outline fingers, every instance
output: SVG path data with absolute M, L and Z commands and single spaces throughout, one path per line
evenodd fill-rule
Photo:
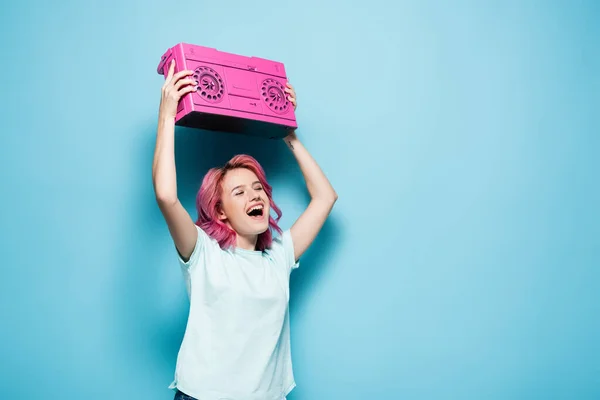
M 295 90 L 293 86 L 288 82 L 286 82 L 286 88 L 284 88 L 284 91 L 288 93 L 296 95 L 295 94 Z
M 180 79 L 173 83 L 178 75 L 181 76 L 185 76 L 187 72 L 183 70 L 181 74 L 176 74 L 170 82 L 164 85 L 162 91 L 163 95 L 163 99 L 170 99 L 176 102 L 180 100 L 182 96 L 188 93 L 193 92 L 197 90 L 197 82 L 193 79 L 188 78 L 186 79 Z
M 197 82 L 193 79 L 180 79 L 176 84 L 171 86 L 167 91 L 171 96 L 178 99 L 184 94 L 197 90 Z
M 286 83 L 286 88 L 284 88 L 284 91 L 290 95 L 286 97 L 293 105 L 295 110 L 297 106 L 297 104 L 296 95 L 294 87 L 291 85 L 289 81 L 287 82 Z
M 172 59 L 169 66 L 169 70 L 163 86 L 163 88 L 165 88 L 170 85 L 173 84 L 177 84 L 180 79 L 186 76 L 193 74 L 193 71 L 189 70 L 184 70 L 180 71 L 175 74 L 174 75 L 175 65 L 176 64 L 175 59 Z
M 179 97 L 179 98 L 188 93 L 193 92 L 197 90 L 197 86 L 195 86 L 189 85 L 191 86 L 187 86 L 181 89 L 177 92 Z
M 284 91 L 290 95 L 286 97 L 289 99 L 288 100 L 294 104 L 294 108 L 296 105 L 296 95 L 294 87 L 289 82 L 286 82 L 286 88 L 284 88 Z
M 173 80 L 174 82 L 178 82 L 177 81 L 185 76 L 188 76 L 194 73 L 190 70 L 181 70 L 183 71 L 179 71 L 178 73 L 174 75 Z
M 175 61 L 173 58 L 170 63 L 168 73 L 166 79 L 167 82 L 171 80 L 172 79 L 175 65 Z
M 167 90 L 165 91 L 164 95 L 164 99 L 168 99 L 168 100 L 173 102 L 178 103 L 183 96 L 189 93 L 197 91 L 197 86 L 188 84 L 178 89 L 172 86 Z
M 190 85 L 197 86 L 197 82 L 196 80 L 187 78 L 189 79 L 182 79 L 177 82 L 174 86 L 174 87 L 176 90 L 180 90 L 182 86 L 186 85 Z
M 181 79 L 184 77 L 193 74 L 193 72 L 194 71 L 184 70 L 177 73 L 173 76 L 171 80 L 167 80 L 164 85 L 164 88 L 168 90 L 170 86 L 171 87 L 175 87 L 177 88 L 186 83 L 181 81 L 188 81 Z M 195 82 L 192 79 L 191 82 Z
M 295 110 L 297 106 L 296 99 L 296 98 L 291 96 L 289 96 L 287 97 L 289 101 L 293 104 L 294 108 Z

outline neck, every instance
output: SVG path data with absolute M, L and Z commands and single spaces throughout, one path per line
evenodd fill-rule
M 257 235 L 245 236 L 244 236 L 237 234 L 236 241 L 236 246 L 243 249 L 248 250 L 252 250 L 252 251 L 256 249 L 256 246 L 258 237 Z

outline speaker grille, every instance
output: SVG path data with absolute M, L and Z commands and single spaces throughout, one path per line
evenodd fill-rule
M 217 103 L 222 101 L 224 92 L 223 87 L 223 80 L 217 72 L 211 68 L 206 66 L 200 66 L 194 70 L 193 78 L 198 82 L 198 87 L 197 91 L 198 95 L 206 101 L 212 103 Z
M 261 95 L 263 100 L 269 108 L 274 112 L 279 114 L 283 114 L 289 111 L 290 107 L 290 103 L 287 99 L 287 96 L 285 92 L 285 87 L 278 81 L 270 78 L 263 81 L 261 88 Z

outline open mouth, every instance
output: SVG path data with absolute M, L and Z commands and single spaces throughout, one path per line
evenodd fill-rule
M 264 209 L 263 205 L 256 205 L 247 210 L 247 215 L 253 218 L 258 219 L 259 219 L 263 217 Z

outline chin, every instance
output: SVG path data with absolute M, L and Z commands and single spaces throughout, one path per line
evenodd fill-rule
M 246 228 L 249 233 L 257 235 L 265 232 L 269 227 L 269 220 L 267 216 L 263 216 L 259 217 L 249 217 L 245 222 Z
M 259 235 L 267 231 L 269 227 L 268 222 L 263 226 L 255 227 L 253 234 Z

